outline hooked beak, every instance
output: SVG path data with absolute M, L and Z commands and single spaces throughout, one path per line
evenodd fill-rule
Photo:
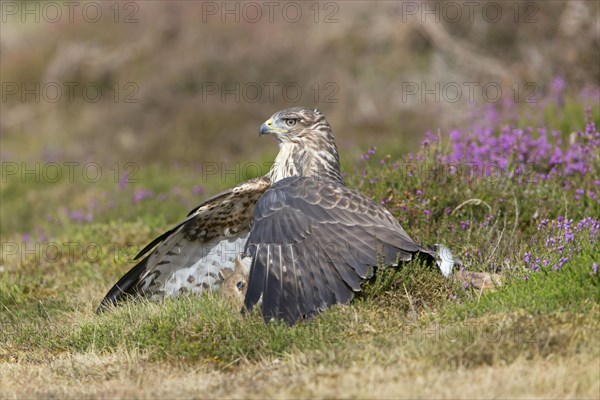
M 270 133 L 271 125 L 272 123 L 270 118 L 269 120 L 265 122 L 260 126 L 259 131 L 259 136 L 265 135 Z
M 272 118 L 270 118 L 262 124 L 259 129 L 259 136 L 270 134 L 283 134 L 287 132 L 286 130 L 276 127 Z

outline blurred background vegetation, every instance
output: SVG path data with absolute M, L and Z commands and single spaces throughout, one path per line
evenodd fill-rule
M 3 233 L 28 231 L 37 221 L 61 214 L 73 217 L 71 208 L 89 208 L 92 201 L 110 201 L 116 184 L 135 169 L 136 185 L 169 190 L 174 174 L 190 178 L 178 181 L 188 197 L 195 181 L 198 185 L 184 203 L 189 207 L 211 192 L 253 174 L 252 170 L 212 182 L 200 178 L 203 163 L 243 163 L 272 160 L 278 149 L 273 141 L 256 137 L 259 125 L 279 108 L 301 105 L 322 109 L 334 128 L 345 169 L 357 162 L 370 145 L 396 156 L 416 149 L 424 131 L 447 133 L 452 128 L 468 129 L 494 112 L 499 120 L 517 113 L 527 116 L 528 107 L 551 98 L 545 113 L 530 113 L 531 122 L 551 125 L 556 114 L 569 112 L 569 98 L 594 109 L 598 116 L 599 48 L 599 2 L 593 1 L 481 2 L 471 10 L 461 2 L 278 2 L 270 11 L 265 2 L 129 1 L 125 2 L 76 2 L 72 10 L 63 2 L 53 2 L 61 14 L 43 2 L 3 2 L 0 45 L 2 86 L 1 133 Z M 57 185 L 42 168 L 57 162 L 64 172 L 60 182 L 67 183 L 65 162 L 97 163 L 107 180 L 104 185 L 81 177 L 81 166 L 75 168 L 75 179 L 86 185 Z M 28 167 L 38 171 L 25 177 L 22 172 Z M 499 86 L 503 93 L 498 97 L 494 92 Z

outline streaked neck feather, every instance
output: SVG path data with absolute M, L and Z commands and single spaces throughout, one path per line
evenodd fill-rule
M 324 179 L 329 179 L 344 184 L 341 174 L 339 164 L 339 160 L 336 148 L 318 151 L 302 148 L 294 143 L 281 143 L 279 152 L 271 169 L 267 175 L 273 184 L 282 179 L 297 176 L 313 176 Z

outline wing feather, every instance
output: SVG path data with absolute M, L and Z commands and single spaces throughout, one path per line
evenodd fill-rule
M 292 258 L 293 256 L 293 249 L 291 245 L 286 245 L 282 247 L 282 258 L 281 262 L 284 267 L 283 280 L 283 288 L 284 292 L 283 303 L 284 308 L 283 315 L 293 315 L 298 314 L 301 316 L 306 312 L 299 306 L 303 303 L 298 299 L 301 295 L 299 286 L 298 273 L 294 262 Z
M 307 287 L 305 276 L 305 272 L 301 268 L 298 262 L 298 257 L 293 245 L 289 245 L 290 260 L 295 279 L 295 284 L 297 288 L 297 296 L 298 306 L 297 308 L 301 317 L 307 318 L 311 316 L 311 312 L 315 309 L 314 301 L 315 297 L 310 286 Z
M 248 281 L 248 286 L 245 299 L 253 304 L 258 303 L 261 298 L 265 279 L 265 271 L 264 267 L 266 263 L 260 258 L 266 258 L 266 253 L 261 250 L 261 244 L 257 244 L 251 247 L 247 250 L 252 257 L 252 261 Z
M 320 253 L 324 264 L 322 269 L 326 279 L 328 287 L 335 297 L 334 302 L 343 304 L 347 303 L 352 299 L 354 294 L 352 288 L 348 286 L 338 271 L 334 263 L 322 248 Z
M 241 253 L 251 226 L 254 207 L 258 199 L 271 184 L 265 176 L 247 181 L 208 199 L 189 213 L 187 218 L 152 241 L 142 249 L 135 259 L 144 258 L 126 274 L 110 289 L 98 308 L 99 313 L 111 304 L 118 303 L 125 295 L 137 295 L 154 297 L 175 296 L 183 289 L 201 290 L 213 286 L 218 279 L 218 270 L 230 264 L 232 269 L 236 253 Z
M 268 311 L 263 313 L 264 318 L 268 320 L 272 318 L 279 318 L 279 310 L 281 299 L 281 278 L 278 270 L 280 266 L 276 265 L 273 258 L 275 249 L 277 248 L 277 245 L 269 244 L 265 246 L 266 250 L 266 260 L 265 287 L 266 289 L 263 294 L 263 306 L 268 305 L 263 311 Z
M 387 263 L 395 263 L 397 258 L 408 260 L 417 252 L 429 252 L 412 240 L 388 211 L 371 199 L 337 182 L 310 177 L 294 177 L 281 180 L 270 187 L 258 201 L 254 212 L 255 220 L 246 246 L 254 256 L 250 274 L 248 291 L 244 303 L 249 310 L 263 297 L 261 308 L 265 319 L 282 319 L 291 325 L 299 318 L 310 317 L 332 304 L 349 302 L 360 288 L 361 283 L 372 276 L 374 269 L 384 256 Z

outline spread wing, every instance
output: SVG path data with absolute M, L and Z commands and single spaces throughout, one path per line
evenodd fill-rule
M 215 288 L 222 280 L 219 275 L 219 271 L 224 268 L 235 269 L 235 258 L 242 252 L 251 226 L 252 214 L 256 201 L 270 185 L 269 178 L 262 177 L 247 181 L 208 199 L 189 213 L 186 219 L 152 241 L 134 259 L 144 258 L 115 284 L 103 299 L 97 311 L 101 311 L 109 305 L 116 303 L 126 295 L 139 295 L 157 298 L 176 296 L 183 291 L 199 292 L 205 289 Z
M 249 310 L 262 299 L 262 312 L 265 320 L 282 319 L 292 325 L 297 319 L 311 317 L 319 311 L 335 303 L 348 303 L 361 288 L 361 282 L 373 276 L 373 268 L 381 263 L 394 264 L 399 260 L 409 261 L 415 253 L 420 251 L 430 254 L 429 250 L 416 244 L 387 210 L 369 198 L 337 182 L 310 177 L 294 177 L 277 181 L 257 202 L 254 213 L 255 220 L 246 245 L 246 252 L 253 256 L 244 306 Z

